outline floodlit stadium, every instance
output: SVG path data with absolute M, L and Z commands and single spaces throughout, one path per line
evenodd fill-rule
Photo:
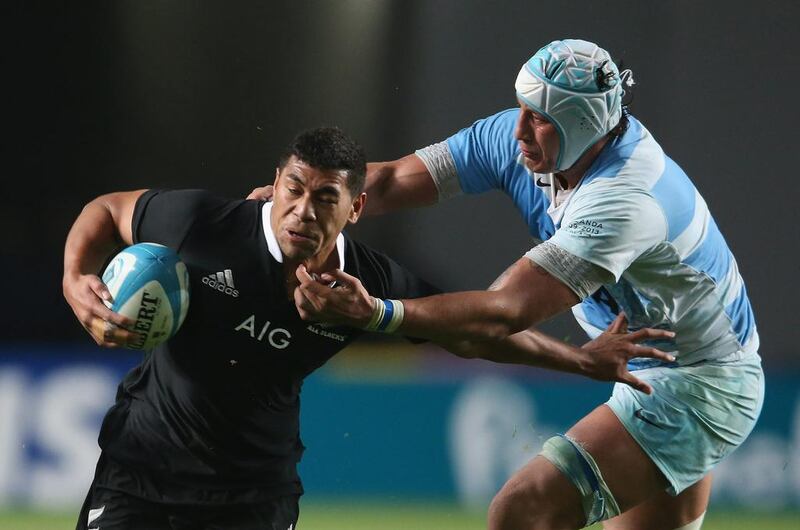
M 664 394 L 672 387 L 641 374 L 716 361 L 735 364 L 760 354 L 765 392 L 742 376 L 714 376 L 688 391 L 697 406 L 650 409 L 633 396 L 612 411 L 619 417 L 627 406 L 646 434 L 629 437 L 658 475 L 659 495 L 711 475 L 709 505 L 673 529 L 677 509 L 644 519 L 649 530 L 795 530 L 800 527 L 800 363 L 792 303 L 797 265 L 792 102 L 800 65 L 788 59 L 800 9 L 791 1 L 764 6 L 576 0 L 563 3 L 391 0 L 214 5 L 182 1 L 150 4 L 125 0 L 96 7 L 24 7 L 14 16 L 8 156 L 1 228 L 7 289 L 0 332 L 0 530 L 106 529 L 127 527 L 109 518 L 120 491 L 135 503 L 125 522 L 141 513 L 234 521 L 239 506 L 255 507 L 240 521 L 279 521 L 290 530 L 511 529 L 508 482 L 541 454 L 580 491 L 583 522 L 615 516 L 614 506 L 635 497 L 640 459 L 606 469 L 605 449 L 562 435 L 612 396 L 614 384 L 567 372 L 601 373 L 591 362 L 558 371 L 506 362 L 519 352 L 498 338 L 500 331 L 465 325 L 480 314 L 487 287 L 529 296 L 529 282 L 510 283 L 521 259 L 568 288 L 555 317 L 535 307 L 536 328 L 557 343 L 528 341 L 536 347 L 575 352 L 622 311 L 633 329 L 655 327 L 651 345 L 678 358 L 636 360 L 626 368 Z M 580 167 L 609 198 L 627 172 L 654 171 L 637 157 L 646 149 L 660 156 L 657 175 L 641 186 L 656 199 L 615 210 L 612 222 L 629 213 L 647 220 L 626 235 L 637 242 L 662 231 L 658 271 L 632 272 L 586 258 L 570 238 L 603 237 L 605 203 L 578 219 L 570 199 L 588 201 L 568 171 Z M 93 274 L 125 284 L 126 315 L 165 320 L 147 341 L 98 316 L 114 306 L 97 284 L 79 283 Z M 150 270 L 164 302 L 147 296 L 148 283 L 111 259 L 126 246 L 145 241 L 166 245 L 170 270 Z M 360 279 L 368 298 L 357 294 L 337 309 L 351 321 L 304 318 L 320 308 L 314 293 L 341 293 L 349 280 L 321 275 L 337 267 Z M 366 166 L 366 199 L 358 205 L 350 162 L 405 160 L 417 171 L 395 190 L 374 166 Z M 586 38 L 609 51 L 573 52 L 548 42 Z M 474 292 L 474 298 L 440 298 L 433 310 L 412 300 L 440 292 Z M 276 183 L 274 200 L 237 202 L 256 188 Z M 341 150 L 333 158 L 301 134 L 310 129 Z M 618 147 L 623 164 L 602 149 L 635 136 L 642 149 Z M 717 391 L 745 412 L 720 416 Z M 693 327 L 672 341 L 671 325 L 688 314 Z M 568 106 L 575 98 L 589 100 L 595 122 Z M 690 363 L 682 365 L 678 344 L 691 344 Z M 611 351 L 594 346 L 592 359 L 608 360 Z M 732 343 L 739 346 L 734 356 L 712 356 Z M 690 178 L 671 188 L 661 177 Z M 504 335 L 526 337 L 527 324 Z M 593 238 L 588 253 L 607 250 Z M 627 260 L 627 246 L 612 256 Z

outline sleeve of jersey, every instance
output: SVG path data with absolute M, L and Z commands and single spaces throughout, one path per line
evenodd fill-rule
M 614 275 L 614 281 L 618 281 L 626 269 L 646 251 L 664 240 L 667 228 L 663 214 L 655 201 L 647 193 L 619 189 L 596 183 L 589 183 L 590 189 L 582 189 L 573 199 L 567 210 L 559 228 L 548 241 L 566 252 L 602 268 Z
M 439 200 L 443 200 L 463 192 L 468 193 L 480 193 L 494 189 L 502 189 L 504 172 L 516 155 L 516 143 L 513 136 L 517 113 L 517 109 L 510 109 L 480 120 L 460 131 L 443 142 L 421 149 L 416 152 L 431 174 L 439 192 Z
M 590 296 L 605 283 L 610 283 L 614 277 L 605 269 L 574 255 L 547 241 L 536 246 L 524 256 L 540 266 L 568 287 L 582 300 Z
M 152 189 L 144 193 L 138 200 L 135 207 L 132 220 L 132 233 L 134 243 L 145 242 L 151 242 L 165 245 L 175 250 L 180 250 L 183 242 L 197 220 L 206 216 L 210 217 L 224 199 L 219 198 L 204 190 L 164 190 Z

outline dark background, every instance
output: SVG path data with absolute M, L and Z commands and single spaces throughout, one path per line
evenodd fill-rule
M 103 192 L 151 187 L 204 187 L 235 198 L 272 179 L 279 150 L 301 129 L 322 124 L 337 124 L 364 144 L 371 160 L 393 159 L 440 140 L 481 117 L 514 104 L 513 83 L 519 68 L 539 47 L 557 38 L 583 38 L 598 42 L 633 71 L 637 84 L 631 109 L 697 184 L 734 252 L 754 306 L 767 366 L 800 366 L 796 353 L 797 317 L 790 309 L 798 294 L 797 152 L 799 64 L 796 38 L 800 7 L 797 2 L 665 2 L 611 1 L 549 2 L 385 1 L 353 0 L 242 3 L 185 1 L 22 4 L 7 13 L 3 79 L 7 90 L 0 226 L 6 295 L 0 311 L 0 337 L 7 341 L 88 341 L 60 294 L 62 246 L 69 226 L 85 203 Z M 526 229 L 509 200 L 499 194 L 456 198 L 437 207 L 365 220 L 351 232 L 448 289 L 482 288 L 531 246 Z M 580 340 L 567 318 L 547 327 L 554 333 Z

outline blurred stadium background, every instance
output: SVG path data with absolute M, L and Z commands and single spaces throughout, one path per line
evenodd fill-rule
M 371 160 L 392 159 L 441 139 L 482 116 L 513 104 L 513 81 L 520 65 L 541 45 L 559 37 L 580 37 L 598 41 L 633 70 L 637 84 L 631 108 L 700 187 L 737 258 L 759 321 L 768 387 L 763 415 L 751 438 L 719 468 L 707 529 L 800 529 L 800 359 L 797 355 L 798 234 L 795 203 L 800 187 L 794 175 L 798 116 L 795 91 L 800 81 L 800 63 L 794 55 L 799 4 L 787 0 L 755 4 L 732 2 L 607 2 L 311 0 L 290 2 L 205 3 L 196 1 L 18 4 L 9 8 L 5 83 L 11 91 L 6 108 L 0 256 L 6 281 L 0 319 L 0 529 L 71 528 L 95 466 L 97 430 L 122 374 L 139 360 L 137 353 L 95 349 L 60 295 L 61 251 L 67 230 L 84 203 L 103 192 L 146 187 L 204 187 L 236 198 L 271 180 L 279 151 L 299 129 L 322 124 L 338 124 L 364 144 Z M 507 476 L 537 452 L 542 442 L 605 399 L 610 386 L 551 373 L 456 359 L 430 346 L 371 340 L 350 348 L 309 379 L 303 392 L 304 477 L 306 489 L 300 528 L 482 528 L 486 504 Z M 367 219 L 351 232 L 447 289 L 482 288 L 530 246 L 524 225 L 502 196 L 457 198 L 436 208 Z M 582 334 L 567 317 L 547 324 L 548 331 L 578 344 Z

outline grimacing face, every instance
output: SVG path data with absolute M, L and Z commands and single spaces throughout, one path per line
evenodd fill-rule
M 520 101 L 520 112 L 515 126 L 514 135 L 518 143 L 528 169 L 537 173 L 549 173 L 555 171 L 559 153 L 560 143 L 558 132 L 554 124 L 549 121 L 542 115 L 532 110 Z
M 312 167 L 293 155 L 287 162 L 283 169 L 277 168 L 270 222 L 283 255 L 290 260 L 301 261 L 308 260 L 319 255 L 324 259 L 334 247 L 336 239 L 347 223 L 356 223 L 365 202 L 365 194 L 361 193 L 358 197 L 353 198 L 347 186 L 347 172 L 343 170 L 325 170 Z

